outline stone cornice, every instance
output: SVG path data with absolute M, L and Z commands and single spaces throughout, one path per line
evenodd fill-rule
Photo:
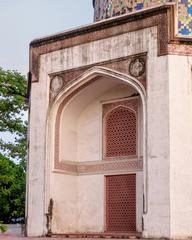
M 158 47 L 158 56 L 169 54 L 173 54 L 192 55 L 192 43 L 191 38 L 181 38 L 176 36 L 175 33 L 174 19 L 175 17 L 175 4 L 162 4 L 157 6 L 142 10 L 132 13 L 130 13 L 104 20 L 85 26 L 70 30 L 60 33 L 35 40 L 30 43 L 30 70 L 32 78 L 32 82 L 37 82 L 39 77 L 39 59 L 41 55 L 71 47 L 103 39 L 108 38 L 130 32 L 136 31 L 147 28 L 156 26 L 158 31 L 157 35 L 158 37 L 157 41 Z
M 81 35 L 87 33 L 96 31 L 115 26 L 128 22 L 136 21 L 142 18 L 144 18 L 148 16 L 153 16 L 169 10 L 174 7 L 174 3 L 167 3 L 165 4 L 160 4 L 153 7 L 151 7 L 137 11 L 138 12 L 133 12 L 118 16 L 107 19 L 101 20 L 102 21 L 92 23 L 88 25 L 82 26 L 72 29 L 51 35 L 40 38 L 35 39 L 30 43 L 30 47 L 35 48 L 45 44 L 49 44 L 58 41 L 65 40 L 69 38 Z M 142 27 L 145 28 L 145 26 Z

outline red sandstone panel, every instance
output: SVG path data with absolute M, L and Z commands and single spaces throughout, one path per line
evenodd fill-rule
M 135 232 L 136 230 L 136 174 L 129 174 L 125 175 L 121 175 L 107 176 L 106 179 L 106 231 L 109 232 L 120 232 L 124 233 L 129 232 Z

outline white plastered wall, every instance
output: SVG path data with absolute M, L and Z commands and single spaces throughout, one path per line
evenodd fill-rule
M 77 231 L 81 233 L 84 232 L 96 233 L 103 232 L 104 228 L 104 176 L 102 175 L 88 175 L 86 176 L 78 176 L 78 205 L 77 216 L 78 226 Z
M 144 215 L 144 229 L 143 236 L 148 237 L 170 237 L 170 183 L 169 181 L 170 171 L 169 140 L 169 97 L 168 60 L 168 56 L 154 57 L 157 55 L 150 57 L 150 52 L 148 56 L 147 87 L 147 127 L 148 129 L 147 134 L 148 144 L 147 148 L 148 150 L 147 161 L 148 165 L 147 176 L 148 208 L 147 214 Z M 151 45 L 152 49 L 155 46 Z
M 72 232 L 76 231 L 77 228 L 78 230 L 77 212 L 78 194 L 78 179 L 74 176 L 67 175 L 63 174 L 58 174 L 54 173 L 52 174 L 51 183 L 51 197 L 53 200 L 53 211 L 52 228 L 52 232 L 57 234 L 67 232 Z
M 51 196 L 51 189 L 57 183 L 54 176 L 61 173 L 52 173 L 52 166 L 53 160 L 49 151 L 45 152 L 50 143 L 51 139 L 46 139 L 46 128 L 49 100 L 49 87 L 50 81 L 49 74 L 58 72 L 91 64 L 97 65 L 99 62 L 118 58 L 141 53 L 147 52 L 147 95 L 147 103 L 148 113 L 147 111 L 148 130 L 147 134 L 148 140 L 148 157 L 147 155 L 148 167 L 147 177 L 148 183 L 147 189 L 148 195 L 148 211 L 144 216 L 144 236 L 161 237 L 170 237 L 170 223 L 169 166 L 169 144 L 168 140 L 169 136 L 168 111 L 169 113 L 168 100 L 168 81 L 167 56 L 157 57 L 157 31 L 156 27 L 152 27 L 137 31 L 81 45 L 42 55 L 40 59 L 40 72 L 39 83 L 32 83 L 30 129 L 30 150 L 29 159 L 30 163 L 29 178 L 28 205 L 28 236 L 38 236 L 46 234 L 46 218 L 45 213 L 47 212 L 49 200 Z
M 31 95 L 30 117 L 29 140 L 29 156 L 27 178 L 28 179 L 27 186 L 27 205 L 26 209 L 27 213 L 27 236 L 41 236 L 46 234 L 46 218 L 45 213 L 48 211 L 45 208 L 45 180 L 46 158 L 46 126 L 47 110 L 49 106 L 49 90 L 49 81 L 44 81 L 47 77 L 46 72 L 41 70 L 40 77 L 40 82 L 32 84 Z
M 191 185 L 192 181 L 192 70 L 192 58 L 184 56 L 169 56 L 169 72 L 170 82 L 169 80 L 170 88 L 170 126 L 170 186 L 171 208 L 171 237 L 180 239 L 190 237 L 192 236 L 192 189 Z

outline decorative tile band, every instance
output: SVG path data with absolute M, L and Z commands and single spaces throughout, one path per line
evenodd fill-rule
M 114 160 L 107 161 L 79 162 L 81 163 L 65 161 L 60 162 L 60 167 L 59 169 L 55 168 L 55 172 L 62 172 L 71 175 L 81 175 L 100 174 L 105 174 L 105 173 L 109 174 L 115 173 L 115 174 L 123 172 L 123 173 L 128 172 L 133 172 L 142 171 L 143 169 L 143 161 L 140 159 L 118 159 Z
M 94 20 L 96 21 L 128 13 L 140 10 L 157 5 L 163 3 L 175 2 L 177 4 L 178 18 L 178 34 L 181 35 L 188 36 L 192 36 L 192 0 L 95 0 L 94 2 L 93 0 L 95 12 Z
M 178 3 L 178 33 L 181 35 L 185 35 L 192 36 L 192 0 L 179 0 Z

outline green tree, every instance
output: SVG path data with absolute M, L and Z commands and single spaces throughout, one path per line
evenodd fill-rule
M 5 222 L 9 222 L 11 218 L 24 217 L 25 184 L 26 153 L 27 149 L 27 121 L 24 121 L 24 115 L 27 109 L 26 98 L 27 87 L 27 83 L 26 78 L 16 71 L 6 71 L 0 68 L 0 137 L 0 206 L 0 220 L 3 220 Z M 9 135 L 13 140 L 8 142 L 5 137 Z
M 21 165 L 16 163 L 0 154 L 0 219 L 4 221 L 5 223 L 9 223 L 10 222 L 12 218 L 24 217 L 24 211 L 25 189 L 25 173 Z
M 27 109 L 26 98 L 27 87 L 27 83 L 26 78 L 16 71 L 6 71 L 0 68 L 0 132 L 8 133 L 14 135 L 15 139 L 14 144 L 13 142 L 7 143 L 2 137 L 0 140 L 0 146 L 6 155 L 14 159 L 18 159 L 20 161 L 25 161 L 26 153 L 26 144 L 27 122 L 23 122 L 23 117 L 24 113 Z

